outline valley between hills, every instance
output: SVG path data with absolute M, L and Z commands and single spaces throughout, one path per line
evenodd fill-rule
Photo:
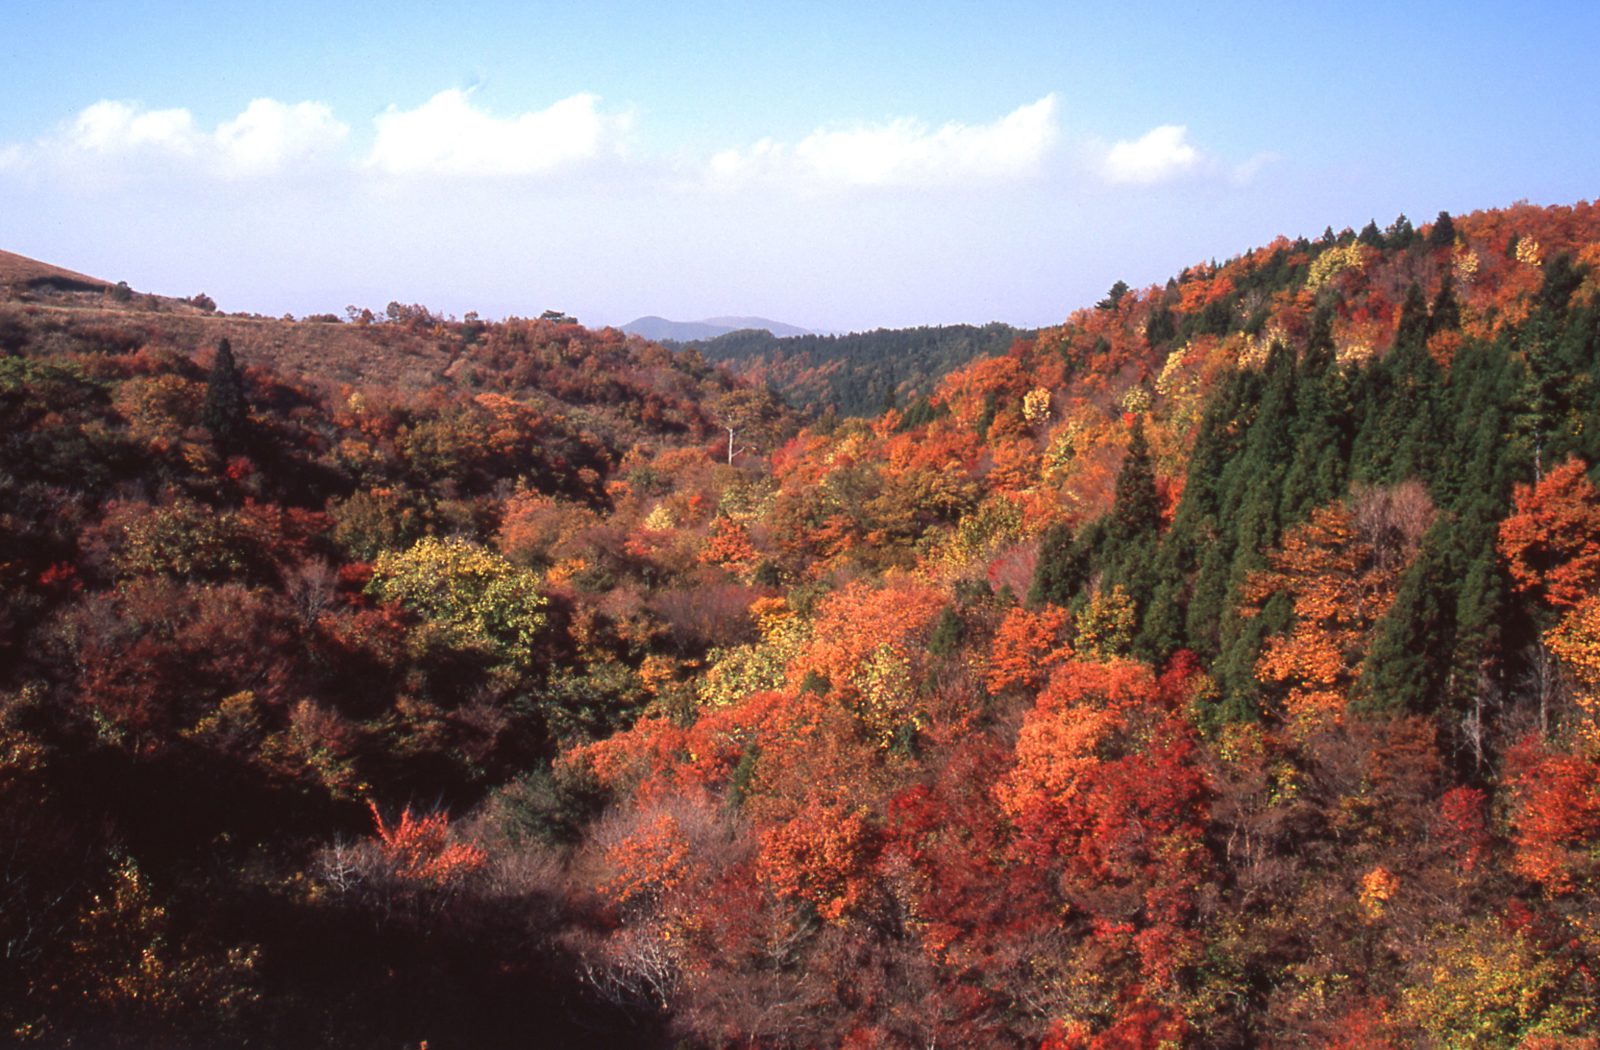
M 1498 209 L 1290 238 L 1072 307 L 1056 327 L 954 326 L 829 336 L 733 330 L 670 345 L 563 316 L 455 319 L 414 303 L 295 319 L 223 312 L 205 294 L 170 298 L 0 251 L 0 1026 L 20 1046 L 286 1046 L 1041 1047 L 1595 1047 L 1600 1011 L 1600 209 L 1585 203 Z

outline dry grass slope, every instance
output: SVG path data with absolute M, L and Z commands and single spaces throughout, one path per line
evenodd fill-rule
M 0 249 L 0 285 L 19 289 L 48 288 L 52 287 L 62 290 L 106 289 L 111 287 L 111 282 L 45 263 Z
M 110 282 L 0 250 L 0 313 L 21 313 L 31 327 L 60 333 L 62 338 L 92 342 L 104 331 L 138 333 L 142 342 L 162 344 L 190 355 L 209 352 L 225 336 L 242 362 L 269 365 L 286 376 L 354 384 L 373 382 L 409 387 L 428 386 L 451 364 L 452 352 L 425 331 L 412 331 L 393 326 L 361 326 L 339 323 L 293 321 L 252 315 L 211 312 L 183 299 L 140 293 L 116 295 Z

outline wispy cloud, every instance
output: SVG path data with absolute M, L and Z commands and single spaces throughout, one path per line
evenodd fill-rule
M 370 166 L 393 175 L 530 175 L 622 150 L 631 122 L 629 115 L 603 113 L 594 94 L 575 94 L 542 110 L 501 117 L 473 104 L 469 92 L 453 89 L 440 92 L 416 109 L 402 110 L 392 106 L 376 118 L 376 139 L 368 159 Z
M 1201 152 L 1187 141 L 1187 127 L 1180 125 L 1161 125 L 1137 139 L 1118 141 L 1111 146 L 1104 159 L 1103 174 L 1108 181 L 1115 183 L 1148 185 L 1168 180 L 1194 171 L 1201 162 Z
M 711 174 L 720 181 L 734 183 L 757 179 L 790 183 L 800 187 L 891 187 L 964 184 L 1021 178 L 1036 174 L 1058 136 L 1056 95 L 1051 94 L 986 125 L 948 123 L 934 130 L 921 121 L 905 117 L 882 124 L 819 129 L 793 145 L 766 139 L 744 148 L 724 150 L 710 159 Z
M 1256 154 L 1243 162 L 1233 166 L 1230 173 L 1231 180 L 1235 185 L 1242 186 L 1251 184 L 1263 169 L 1282 159 L 1278 153 L 1269 151 Z

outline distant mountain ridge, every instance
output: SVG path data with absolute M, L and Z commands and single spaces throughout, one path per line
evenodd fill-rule
M 810 330 L 793 325 L 758 317 L 742 316 L 722 316 L 687 322 L 675 321 L 653 315 L 647 315 L 619 327 L 622 331 L 655 341 L 687 342 L 710 339 L 736 331 L 749 330 L 764 330 L 779 338 L 785 338 L 813 334 Z

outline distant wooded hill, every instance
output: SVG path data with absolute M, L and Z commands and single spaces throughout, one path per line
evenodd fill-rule
M 830 407 L 843 416 L 872 416 L 891 405 L 904 406 L 933 392 L 942 376 L 977 359 L 1005 353 L 1016 339 L 1029 333 L 999 322 L 981 326 L 961 325 L 890 329 L 844 335 L 805 335 L 782 339 L 760 329 L 738 331 L 692 343 L 710 362 L 726 364 L 733 371 L 771 386 L 793 405 L 819 412 Z

